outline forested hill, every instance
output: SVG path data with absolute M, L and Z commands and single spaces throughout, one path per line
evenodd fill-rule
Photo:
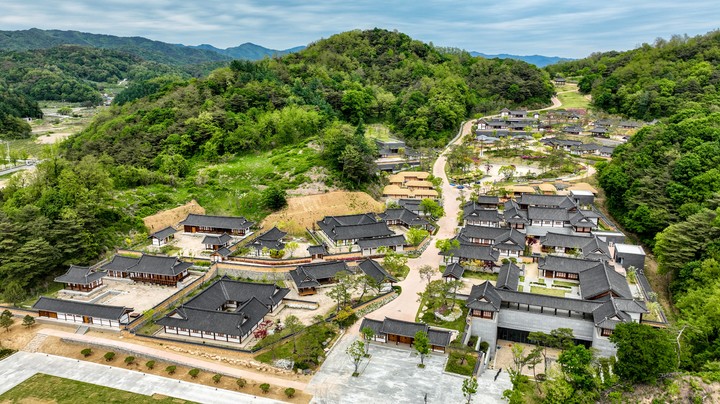
M 669 40 L 657 39 L 653 45 L 645 44 L 636 49 L 624 52 L 596 53 L 584 59 L 552 65 L 545 68 L 554 75 L 558 74 L 564 76 L 581 76 L 579 87 L 582 92 L 591 93 L 594 106 L 608 112 L 649 121 L 656 118 L 669 116 L 680 110 L 706 104 L 718 104 L 719 97 L 718 88 L 720 81 L 720 31 L 714 31 L 707 34 L 690 38 L 686 36 L 675 35 Z
M 117 83 L 120 79 L 137 80 L 146 80 L 159 75 L 181 73 L 178 69 L 157 63 L 148 61 L 124 52 L 71 45 L 64 45 L 52 48 L 26 51 L 0 51 L 0 81 L 8 88 L 13 89 L 35 100 L 53 100 L 73 102 L 88 102 L 94 104 L 100 103 L 101 97 L 97 83 Z
M 671 274 L 671 298 L 678 311 L 676 336 L 683 327 L 681 342 L 681 364 L 683 368 L 697 371 L 717 369 L 720 353 L 720 259 L 720 158 L 720 67 L 720 32 L 712 32 L 704 36 L 689 38 L 676 36 L 668 41 L 658 39 L 654 46 L 646 45 L 629 52 L 597 54 L 587 59 L 547 68 L 565 75 L 580 75 L 580 86 L 586 91 L 591 91 L 597 107 L 641 119 L 660 118 L 660 122 L 642 129 L 625 144 L 617 147 L 610 162 L 597 164 L 599 181 L 607 196 L 607 206 L 614 217 L 627 229 L 637 234 L 645 244 L 653 248 L 662 274 Z
M 445 54 L 403 34 L 376 29 L 343 33 L 315 43 L 298 53 L 256 62 L 233 61 L 230 67 L 218 69 L 205 78 L 163 87 L 159 93 L 113 109 L 100 117 L 85 131 L 68 142 L 69 157 L 78 159 L 88 154 L 112 156 L 117 163 L 158 169 L 164 159 L 191 159 L 197 156 L 212 162 L 221 156 L 297 143 L 320 133 L 338 120 L 354 125 L 383 122 L 415 144 L 441 145 L 453 134 L 461 120 L 475 113 L 499 109 L 504 106 L 538 107 L 549 104 L 553 88 L 546 73 L 527 63 L 511 60 L 486 60 L 472 57 L 466 53 L 455 55 Z
M 229 61 L 231 57 L 209 50 L 195 48 L 177 44 L 171 44 L 140 37 L 120 37 L 108 35 L 85 33 L 76 31 L 44 30 L 34 28 L 29 30 L 13 31 L 0 31 L 0 49 L 7 50 L 24 51 L 38 49 L 46 49 L 64 45 L 78 45 L 97 48 L 123 51 L 149 61 L 178 66 L 185 65 L 219 61 Z

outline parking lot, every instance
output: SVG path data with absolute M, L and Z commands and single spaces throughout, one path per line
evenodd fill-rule
M 435 353 L 425 359 L 426 368 L 418 368 L 419 358 L 415 352 L 409 348 L 396 348 L 373 342 L 370 348 L 371 358 L 363 360 L 360 366 L 360 377 L 352 377 L 354 366 L 345 352 L 347 346 L 355 340 L 356 336 L 346 335 L 338 343 L 307 387 L 314 396 L 312 403 L 423 403 L 427 393 L 427 403 L 460 403 L 465 402 L 462 392 L 462 384 L 465 377 L 446 373 L 443 370 L 447 358 L 445 354 Z M 478 392 L 473 398 L 472 403 L 503 403 L 502 391 L 512 388 L 507 372 L 502 372 L 496 381 L 493 380 L 495 373 L 489 370 L 478 379 Z

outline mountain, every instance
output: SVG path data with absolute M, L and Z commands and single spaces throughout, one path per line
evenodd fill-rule
M 260 60 L 266 57 L 281 56 L 286 54 L 293 53 L 303 50 L 306 46 L 299 46 L 283 50 L 277 50 L 266 48 L 249 42 L 238 46 L 224 49 L 220 49 L 208 44 L 204 44 L 192 47 L 194 48 L 212 51 L 222 55 L 227 56 L 233 59 L 256 60 Z
M 541 68 L 550 65 L 565 61 L 571 61 L 575 59 L 573 59 L 554 56 L 532 55 L 523 56 L 519 55 L 505 54 L 486 54 L 478 52 L 468 52 L 473 56 L 477 57 L 477 56 L 489 59 L 497 58 L 502 59 L 511 59 L 524 61 L 528 63 L 533 64 Z
M 38 49 L 46 49 L 62 45 L 78 45 L 123 51 L 147 60 L 175 66 L 209 62 L 226 61 L 232 58 L 210 50 L 195 48 L 179 44 L 171 44 L 140 37 L 121 37 L 109 35 L 86 33 L 76 31 L 44 30 L 33 28 L 28 30 L 12 31 L 0 31 L 0 50 L 9 50 L 22 51 Z

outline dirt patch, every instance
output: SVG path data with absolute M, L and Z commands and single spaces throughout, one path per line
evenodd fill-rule
M 93 353 L 86 358 L 79 352 L 85 347 L 80 344 L 62 342 L 58 337 L 48 337 L 40 350 L 46 353 L 102 364 L 175 379 L 244 393 L 293 403 L 308 403 L 313 396 L 302 391 L 296 391 L 295 396 L 289 399 L 284 392 L 285 386 L 270 385 L 270 390 L 267 394 L 262 392 L 259 386 L 262 383 L 254 380 L 247 380 L 247 386 L 239 388 L 235 377 L 223 376 L 217 384 L 212 379 L 215 373 L 202 371 L 194 379 L 188 374 L 190 367 L 176 365 L 175 373 L 171 375 L 165 370 L 171 363 L 156 361 L 153 369 L 149 369 L 146 365 L 148 358 L 136 357 L 134 363 L 128 365 L 124 363 L 126 355 L 119 352 L 111 362 L 104 361 L 103 355 L 110 350 L 93 349 Z
M 386 206 L 382 202 L 375 201 L 368 193 L 361 192 L 334 191 L 322 194 L 288 198 L 288 206 L 282 210 L 268 216 L 263 222 L 263 230 L 275 225 L 294 235 L 302 235 L 306 228 L 312 228 L 315 222 L 329 215 L 341 215 L 372 212 L 382 212 Z
M 60 142 L 68 138 L 72 134 L 68 132 L 62 132 L 60 133 L 56 133 L 39 135 L 36 140 L 36 143 L 43 144 L 52 144 Z
M 176 226 L 181 221 L 185 219 L 189 213 L 201 214 L 205 214 L 205 209 L 194 200 L 191 201 L 181 206 L 171 209 L 162 211 L 150 216 L 143 218 L 143 222 L 151 233 L 169 226 Z

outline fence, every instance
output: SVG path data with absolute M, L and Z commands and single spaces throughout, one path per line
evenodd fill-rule
M 142 316 L 130 322 L 130 323 L 123 327 L 124 330 L 134 333 L 148 321 L 153 319 L 174 304 L 179 300 L 194 291 L 207 281 L 215 277 L 217 273 L 217 265 L 213 265 L 200 277 L 174 294 L 164 300 L 153 308 L 153 315 L 149 318 Z

